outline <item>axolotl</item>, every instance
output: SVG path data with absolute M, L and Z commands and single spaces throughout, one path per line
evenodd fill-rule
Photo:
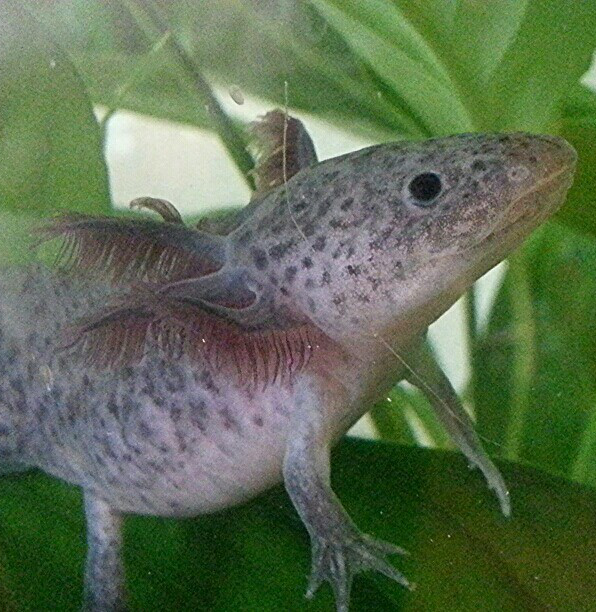
M 186 225 L 171 203 L 146 197 L 135 203 L 164 217 L 99 217 L 69 214 L 53 220 L 42 230 L 43 238 L 62 238 L 61 268 L 34 266 L 3 271 L 0 276 L 0 465 L 4 473 L 33 466 L 83 488 L 88 537 L 84 593 L 84 609 L 99 611 L 123 610 L 126 606 L 121 533 L 123 514 L 132 513 L 179 517 L 212 513 L 240 503 L 282 481 L 312 540 L 312 566 L 308 596 L 327 580 L 334 590 L 338 612 L 348 611 L 351 581 L 356 572 L 375 569 L 408 588 L 409 582 L 388 559 L 399 547 L 360 532 L 330 487 L 330 449 L 372 404 L 403 378 L 420 388 L 469 462 L 480 468 L 506 516 L 510 513 L 509 494 L 498 470 L 483 449 L 472 422 L 446 377 L 424 349 L 427 329 L 477 279 L 503 259 L 562 204 L 573 177 L 577 155 L 568 143 L 557 137 L 522 133 L 458 135 L 425 141 L 384 143 L 320 162 L 307 131 L 299 121 L 273 110 L 254 128 L 263 145 L 255 175 L 258 189 L 251 203 L 239 212 L 194 226 Z

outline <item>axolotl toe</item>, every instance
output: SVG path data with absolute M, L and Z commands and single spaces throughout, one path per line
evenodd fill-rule
M 426 330 L 475 280 L 499 262 L 562 204 L 574 172 L 575 153 L 565 141 L 555 137 L 524 134 L 462 135 L 426 141 L 381 144 L 319 163 L 302 124 L 271 112 L 260 129 L 270 141 L 279 139 L 281 122 L 288 142 L 282 165 L 278 149 L 271 145 L 260 161 L 259 193 L 245 210 L 218 222 L 188 228 L 167 204 L 149 200 L 141 204 L 162 214 L 165 220 L 105 218 L 76 215 L 61 217 L 45 229 L 46 237 L 64 238 L 63 261 L 80 272 L 36 266 L 2 271 L 0 283 L 0 459 L 5 469 L 33 466 L 83 488 L 88 529 L 84 608 L 101 612 L 125 609 L 125 590 L 121 551 L 121 515 L 133 513 L 178 517 L 210 513 L 245 501 L 282 480 L 312 540 L 313 559 L 309 595 L 327 580 L 335 592 L 338 611 L 348 610 L 351 579 L 356 572 L 374 568 L 408 587 L 408 581 L 387 559 L 400 548 L 360 533 L 330 487 L 329 449 L 390 386 L 405 378 L 420 387 L 468 460 L 481 469 L 507 515 L 510 510 L 509 495 L 499 472 L 487 456 L 451 385 L 423 348 Z

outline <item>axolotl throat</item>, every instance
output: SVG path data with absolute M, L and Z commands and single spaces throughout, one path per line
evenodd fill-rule
M 51 270 L 40 265 L 1 272 L 0 283 L 0 456 L 4 472 L 34 466 L 83 488 L 89 540 L 84 593 L 85 609 L 100 611 L 124 610 L 125 590 L 121 551 L 121 521 L 126 512 L 180 517 L 212 512 L 243 502 L 282 480 L 311 538 L 313 556 L 309 595 L 327 580 L 335 592 L 338 611 L 348 610 L 351 579 L 357 571 L 374 569 L 408 587 L 408 581 L 387 558 L 402 549 L 360 533 L 330 488 L 330 448 L 375 401 L 400 379 L 408 379 L 427 395 L 440 420 L 471 463 L 480 468 L 507 515 L 510 511 L 509 495 L 500 474 L 485 452 L 450 383 L 423 348 L 426 329 L 479 277 L 505 257 L 562 204 L 574 172 L 576 153 L 562 138 L 526 134 L 462 135 L 426 141 L 381 144 L 319 163 L 303 124 L 274 110 L 254 130 L 263 143 L 256 175 L 259 190 L 248 207 L 233 215 L 189 228 L 169 203 L 146 198 L 135 203 L 160 213 L 164 219 L 62 216 L 44 229 L 45 238 L 62 237 L 65 269 Z

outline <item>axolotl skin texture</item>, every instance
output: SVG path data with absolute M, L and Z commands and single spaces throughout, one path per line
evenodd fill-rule
M 257 171 L 258 194 L 246 209 L 224 219 L 188 228 L 169 203 L 148 199 L 136 203 L 159 212 L 165 220 L 65 216 L 46 227 L 45 236 L 64 238 L 64 261 L 79 272 L 37 266 L 3 271 L 0 278 L 0 460 L 4 472 L 33 466 L 83 488 L 88 531 L 84 608 L 96 611 L 122 610 L 126 606 L 120 523 L 126 512 L 176 517 L 214 512 L 241 503 L 282 480 L 313 542 L 309 595 L 327 580 L 336 594 L 337 610 L 347 612 L 352 575 L 363 570 L 377 570 L 407 587 L 409 582 L 387 559 L 401 548 L 360 533 L 331 489 L 329 452 L 334 443 L 398 380 L 407 379 L 426 393 L 438 417 L 471 463 L 481 469 L 507 515 L 510 511 L 509 494 L 498 471 L 484 451 L 470 420 L 449 383 L 423 348 L 426 329 L 479 277 L 503 259 L 562 204 L 574 172 L 576 152 L 561 138 L 520 133 L 501 135 L 461 135 L 425 141 L 382 144 L 318 163 L 309 136 L 299 122 L 273 111 L 256 130 L 267 144 Z M 282 128 L 287 151 L 279 156 Z

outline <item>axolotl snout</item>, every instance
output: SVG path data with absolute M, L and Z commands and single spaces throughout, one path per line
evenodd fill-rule
M 64 238 L 64 262 L 87 271 L 84 275 L 37 266 L 3 272 L 0 281 L 0 457 L 4 471 L 33 466 L 83 487 L 88 528 L 85 609 L 106 611 L 125 608 L 120 525 L 124 513 L 184 516 L 212 512 L 246 500 L 282 480 L 311 537 L 313 557 L 309 594 L 325 580 L 334 588 L 338 611 L 348 610 L 351 579 L 357 571 L 376 569 L 406 586 L 410 583 L 386 558 L 402 549 L 360 533 L 330 488 L 329 449 L 365 411 L 397 381 L 406 377 L 427 395 L 437 415 L 471 463 L 480 467 L 506 515 L 510 513 L 509 494 L 497 469 L 485 453 L 469 419 L 447 379 L 422 347 L 427 327 L 481 275 L 496 264 L 562 204 L 573 175 L 576 154 L 564 140 L 526 134 L 457 136 L 417 143 L 387 143 L 318 163 L 309 137 L 299 122 L 271 112 L 263 123 L 270 146 L 257 170 L 258 194 L 240 213 L 194 228 L 185 226 L 170 204 L 149 199 L 140 203 L 161 213 L 165 220 L 65 216 L 45 228 L 46 236 Z M 279 153 L 282 129 L 287 151 Z

